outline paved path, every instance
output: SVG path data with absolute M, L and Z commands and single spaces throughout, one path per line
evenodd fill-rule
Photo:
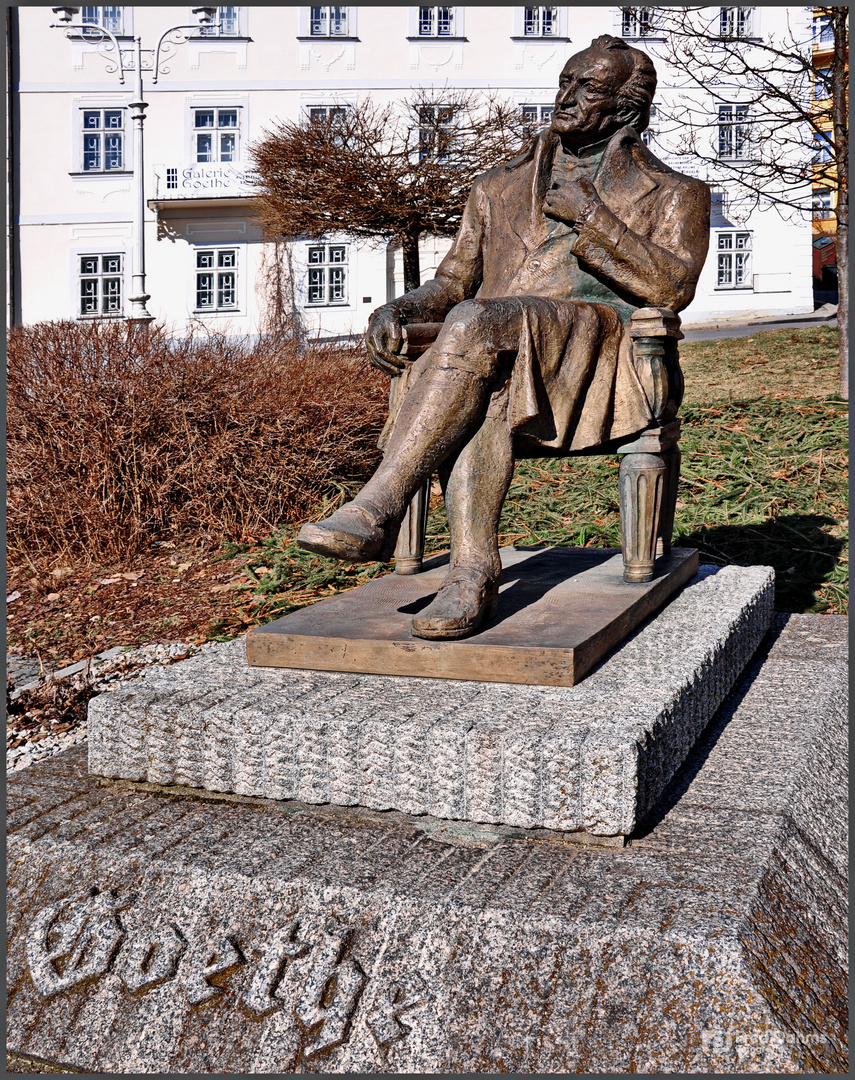
M 763 323 L 715 328 L 705 328 L 684 331 L 685 336 L 684 340 L 688 342 L 693 341 L 716 340 L 727 338 L 749 337 L 763 331 L 790 328 L 800 328 L 826 325 L 837 326 L 836 320 L 830 320 L 822 321 L 808 319 L 804 320 L 788 320 L 779 322 Z

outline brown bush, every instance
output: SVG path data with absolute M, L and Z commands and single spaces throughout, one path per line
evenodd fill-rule
M 8 549 L 11 556 L 125 558 L 146 549 L 154 539 L 200 539 L 209 544 L 255 536 L 306 516 L 317 502 L 340 484 L 365 479 L 377 463 L 376 439 L 386 411 L 387 383 L 375 374 L 359 350 L 321 343 L 302 349 L 286 335 L 270 337 L 253 346 L 217 333 L 172 340 L 162 325 L 143 330 L 130 323 L 49 322 L 12 330 L 9 336 L 7 366 L 8 489 Z

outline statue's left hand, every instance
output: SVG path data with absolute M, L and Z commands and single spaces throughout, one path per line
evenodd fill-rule
M 600 200 L 592 181 L 585 176 L 554 183 L 552 187 L 546 194 L 543 205 L 544 214 L 573 225 L 583 214 L 589 212 L 592 204 L 599 204 Z

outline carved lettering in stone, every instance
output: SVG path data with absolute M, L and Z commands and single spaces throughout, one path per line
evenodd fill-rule
M 26 952 L 29 969 L 34 984 L 42 997 L 49 998 L 64 990 L 101 976 L 106 973 L 124 935 L 115 914 L 130 905 L 131 899 L 119 899 L 108 893 L 95 893 L 83 898 L 67 898 L 45 908 L 36 917 L 27 936 Z
M 384 1049 L 407 1035 L 411 1029 L 402 1023 L 399 1018 L 405 1012 L 424 1002 L 427 996 L 427 989 L 423 979 L 415 972 L 400 978 L 385 978 L 381 980 L 372 1005 L 367 1017 L 367 1024 L 379 1046 Z
M 135 994 L 140 994 L 174 977 L 177 971 L 178 959 L 186 947 L 186 942 L 176 927 L 166 922 L 158 930 L 132 934 L 121 953 L 117 972 L 128 991 Z
M 352 1017 L 365 982 L 365 976 L 359 964 L 352 959 L 342 959 L 352 931 L 333 918 L 326 921 L 322 943 L 317 947 L 311 969 L 306 979 L 301 997 L 294 1012 L 313 1038 L 304 1051 L 306 1059 L 345 1042 Z
M 186 965 L 182 975 L 186 996 L 190 1005 L 199 1005 L 220 995 L 222 990 L 207 981 L 215 976 L 228 974 L 244 962 L 244 957 L 231 937 L 224 937 L 214 944 L 197 944 L 193 951 L 192 963 Z
M 267 944 L 253 979 L 243 999 L 243 1003 L 251 1012 L 260 1017 L 265 1016 L 281 1007 L 281 1001 L 274 996 L 283 976 L 288 962 L 306 954 L 312 946 L 294 939 L 299 923 L 295 920 L 286 926 L 275 932 Z

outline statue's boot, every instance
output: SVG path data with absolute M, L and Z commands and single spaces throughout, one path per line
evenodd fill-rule
M 383 527 L 383 515 L 375 508 L 354 501 L 343 505 L 324 521 L 304 525 L 296 538 L 299 546 L 315 553 L 352 562 L 375 561 L 385 562 L 392 558 L 398 531 Z
M 452 639 L 464 637 L 474 632 L 484 619 L 495 614 L 497 608 L 499 581 L 483 570 L 463 566 L 450 570 L 432 603 L 412 620 L 412 631 L 415 636 L 430 639 Z
M 388 560 L 392 556 L 401 522 L 414 495 L 441 463 L 453 454 L 481 423 L 490 391 L 491 379 L 455 367 L 436 364 L 428 367 L 420 376 L 405 397 L 380 466 L 359 494 L 323 521 L 303 526 L 296 539 L 300 546 L 316 553 L 355 562 Z
M 505 420 L 489 417 L 458 454 L 445 484 L 445 499 L 451 538 L 450 567 L 447 575 L 431 604 L 412 619 L 412 633 L 417 637 L 440 640 L 460 638 L 475 632 L 482 622 L 496 613 L 501 572 L 501 562 L 498 545 L 498 524 L 503 504 L 513 473 L 513 447 L 511 433 Z

